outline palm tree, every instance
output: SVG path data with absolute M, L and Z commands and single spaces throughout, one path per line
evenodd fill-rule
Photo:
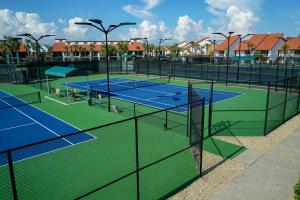
M 91 44 L 90 42 L 89 47 L 90 61 L 92 61 L 92 56 L 94 55 L 92 55 L 95 49 L 95 46 L 92 42 Z
M 52 62 L 53 60 L 53 55 L 52 50 L 53 52 L 53 46 L 49 45 L 45 45 L 45 46 L 47 50 L 46 57 L 50 59 Z
M 64 46 L 64 52 L 66 57 L 69 57 L 69 48 L 66 44 L 66 46 Z
M 8 62 L 14 64 L 13 56 L 14 52 L 15 54 L 19 48 L 19 42 L 15 39 L 11 37 L 7 36 L 4 36 L 4 40 L 2 41 L 1 42 L 0 46 L 2 47 L 0 48 L 4 50 L 2 51 L 8 55 Z
M 247 44 L 249 52 L 249 56 L 251 56 L 252 52 L 255 48 L 253 44 L 251 43 L 249 43 Z
M 173 44 L 175 45 L 170 46 L 170 52 L 174 59 L 175 57 L 178 58 L 180 51 L 181 50 L 180 47 L 179 48 L 177 43 Z
M 149 46 L 148 44 L 148 49 L 150 53 L 151 56 L 153 56 L 153 52 L 155 51 L 155 45 L 154 44 L 150 44 Z
M 30 39 L 26 39 L 25 41 L 25 45 L 27 52 L 27 59 L 29 60 L 31 56 L 31 50 L 33 47 L 33 43 Z
M 123 55 L 124 54 L 128 52 L 128 44 L 125 42 L 118 42 L 117 45 L 117 55 L 119 59 L 119 54 Z
M 116 55 L 117 53 L 117 47 L 114 45 L 108 45 L 109 54 L 108 57 L 110 60 L 110 56 Z M 102 45 L 100 49 L 100 56 L 101 54 L 104 58 L 106 54 L 106 49 L 104 45 Z
M 191 47 L 188 51 L 191 53 L 195 52 L 194 51 L 195 41 L 191 41 L 190 43 Z

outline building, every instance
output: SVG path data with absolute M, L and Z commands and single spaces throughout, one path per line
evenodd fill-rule
M 144 57 L 146 53 L 145 50 L 145 48 L 140 41 L 136 40 L 131 41 L 128 45 L 128 54 L 139 57 Z
M 52 51 L 54 60 L 61 60 L 65 61 L 70 60 L 74 61 L 75 60 L 99 60 L 106 55 L 101 55 L 101 50 L 105 45 L 105 41 L 69 41 L 65 39 L 55 39 L 55 42 L 52 47 L 53 47 Z M 109 46 L 110 45 L 117 45 L 119 42 L 130 43 L 130 41 L 108 41 Z
M 270 63 L 275 62 L 278 56 L 278 51 L 281 46 L 282 46 L 283 42 L 280 38 L 281 38 L 285 35 L 282 33 L 276 33 L 274 34 L 268 34 L 260 44 L 256 47 L 255 52 L 256 55 L 261 55 L 265 61 Z
M 240 56 L 252 56 L 254 55 L 254 51 L 264 40 L 268 35 L 269 34 L 256 34 L 251 37 L 251 38 L 247 40 L 243 40 L 241 43 L 241 45 L 236 46 L 235 51 L 235 56 L 239 56 L 239 50 L 240 52 Z
M 227 57 L 228 45 L 228 39 L 225 39 L 222 43 L 215 48 L 215 53 L 214 55 L 216 59 L 223 59 Z M 240 42 L 240 37 L 235 35 L 236 36 L 231 36 L 229 39 L 229 57 L 231 57 L 235 55 L 235 50 L 238 46 Z
M 300 34 L 299 36 L 294 38 L 287 41 L 286 45 L 286 53 L 285 51 L 286 56 L 290 61 L 294 63 L 296 59 L 297 60 L 300 61 Z M 283 62 L 284 60 L 284 43 L 283 43 L 280 48 L 278 52 L 278 56 L 280 61 Z
M 180 55 L 183 56 L 191 56 L 195 57 L 199 56 L 208 55 L 208 45 L 211 43 L 208 40 L 209 37 L 203 37 L 205 38 L 200 38 L 200 39 L 196 41 L 192 41 L 189 43 L 181 47 Z
M 28 51 L 25 44 L 23 43 L 21 38 L 12 38 L 17 41 L 19 45 L 17 50 L 15 53 L 14 51 L 11 57 L 8 53 L 6 53 L 5 54 L 4 49 L 0 49 L 0 52 L 1 58 L 2 56 L 5 61 L 5 63 L 9 64 L 14 63 L 19 63 L 23 61 L 23 60 L 27 58 L 28 52 Z

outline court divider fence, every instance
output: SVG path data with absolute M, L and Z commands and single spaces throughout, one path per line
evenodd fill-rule
M 103 199 L 158 199 L 167 197 L 197 178 L 202 175 L 202 159 L 204 110 L 204 100 L 200 97 L 189 96 L 192 101 L 187 104 L 145 114 L 137 114 L 133 117 L 120 121 L 71 134 L 61 136 L 0 152 L 0 161 L 2 165 L 0 169 L 1 176 L 0 183 L 0 191 L 1 199 L 82 199 L 86 198 Z M 79 137 L 84 132 L 96 137 L 90 141 L 67 147 L 59 146 L 69 139 Z M 177 118 L 176 109 L 185 109 L 189 108 L 189 114 L 185 119 L 186 123 L 182 123 L 182 118 Z M 41 155 L 41 149 L 50 147 L 54 150 Z M 26 159 L 20 159 L 25 155 Z
M 255 62 L 247 64 L 245 63 L 241 63 L 238 65 L 232 61 L 228 66 L 221 62 L 211 62 L 196 64 L 198 63 L 190 63 L 187 61 L 180 61 L 160 60 L 150 61 L 139 59 L 140 60 L 135 60 L 134 65 L 135 72 L 148 75 L 169 75 L 175 78 L 196 79 L 217 81 L 224 82 L 227 84 L 246 84 L 250 86 L 264 85 L 269 82 L 274 83 L 286 78 L 290 77 L 294 77 L 298 75 L 300 71 L 300 65 L 285 63 L 266 64 L 261 62 Z M 162 66 L 159 69 L 158 66 Z
M 205 124 L 205 132 L 207 133 L 207 137 L 216 136 L 261 136 L 265 136 L 278 127 L 296 115 L 300 112 L 300 84 L 298 76 L 282 79 L 274 83 L 270 82 L 264 84 L 267 85 L 258 89 L 266 92 L 262 97 L 255 99 L 262 102 L 256 105 L 253 101 L 254 106 L 248 107 L 250 105 L 235 105 L 236 109 L 235 109 L 219 107 L 213 103 L 215 87 L 228 87 L 225 82 L 207 81 L 192 81 L 191 83 L 193 88 L 209 88 L 210 93 L 206 100 L 206 105 L 208 106 L 207 113 L 207 121 Z

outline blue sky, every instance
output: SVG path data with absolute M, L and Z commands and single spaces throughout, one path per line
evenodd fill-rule
M 103 39 L 103 35 L 91 28 L 81 27 L 73 25 L 75 21 L 83 21 L 90 18 L 99 18 L 103 20 L 104 24 L 114 24 L 125 21 L 130 21 L 138 23 L 133 27 L 124 27 L 112 33 L 110 39 L 128 39 L 131 37 L 148 37 L 152 42 L 156 42 L 158 38 L 165 37 L 173 38 L 173 42 L 179 42 L 183 40 L 194 40 L 206 35 L 210 36 L 213 31 L 234 31 L 239 34 L 245 34 L 250 32 L 257 33 L 282 32 L 289 36 L 295 36 L 300 34 L 300 0 L 189 0 L 113 0 L 109 1 L 105 0 L 48 0 L 44 1 L 38 0 L 1 0 L 0 11 L 0 36 L 7 35 L 15 35 L 22 32 L 30 32 L 36 35 L 48 33 L 56 34 L 60 38 L 66 38 L 72 40 L 88 40 Z

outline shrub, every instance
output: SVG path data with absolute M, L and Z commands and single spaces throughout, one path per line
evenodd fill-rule
M 300 200 L 300 178 L 298 182 L 294 187 L 294 199 L 296 200 Z

